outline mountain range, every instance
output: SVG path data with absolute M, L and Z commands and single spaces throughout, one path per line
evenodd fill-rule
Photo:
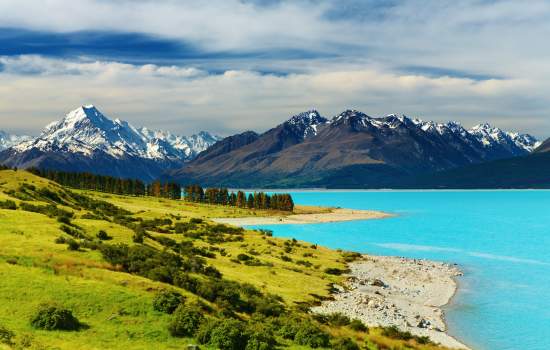
M 347 110 L 328 120 L 315 110 L 300 113 L 263 133 L 249 131 L 223 138 L 204 132 L 187 137 L 174 135 L 168 132 L 137 128 L 127 122 L 106 117 L 93 105 L 78 107 L 63 118 L 46 126 L 40 136 L 34 138 L 0 133 L 0 164 L 22 168 L 34 167 L 79 172 L 90 172 L 121 177 L 139 178 L 146 181 L 161 178 L 186 184 L 193 183 L 242 187 L 408 188 L 495 187 L 550 186 L 545 176 L 550 154 L 550 141 L 540 142 L 530 135 L 505 131 L 485 123 L 466 129 L 457 122 L 438 123 L 394 114 L 376 118 L 355 110 Z
M 1 130 L 0 131 L 0 151 L 9 148 L 18 144 L 25 141 L 32 139 L 32 137 L 31 136 L 21 135 L 10 134 Z
M 0 153 L 0 163 L 10 166 L 22 168 L 36 167 L 68 171 L 91 172 L 122 177 L 138 178 L 149 181 L 157 178 L 166 170 L 180 167 L 220 139 L 220 137 L 203 132 L 188 137 L 172 135 L 168 132 L 150 130 L 146 128 L 137 128 L 126 122 L 118 119 L 112 120 L 106 117 L 93 104 L 78 108 L 68 113 L 65 117 L 46 126 L 39 137 L 33 138 L 25 137 L 18 142 L 6 143 L 9 147 Z
M 374 118 L 356 110 L 347 110 L 329 120 L 313 110 L 294 116 L 285 122 L 261 134 L 247 132 L 229 137 L 218 142 L 180 169 L 169 172 L 167 177 L 184 183 L 197 182 L 208 184 L 248 187 L 310 187 L 365 188 L 395 187 L 407 183 L 423 174 L 430 174 L 494 160 L 528 155 L 541 144 L 531 135 L 503 131 L 486 123 L 477 125 L 467 130 L 457 122 L 439 123 L 395 115 L 378 118 Z

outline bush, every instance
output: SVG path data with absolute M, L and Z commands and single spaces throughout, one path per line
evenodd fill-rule
M 143 244 L 145 235 L 145 230 L 142 228 L 140 227 L 136 229 L 134 234 L 133 237 L 133 242 L 139 244 Z
M 80 323 L 70 310 L 66 309 L 54 304 L 41 304 L 38 308 L 35 314 L 31 318 L 30 323 L 33 328 L 47 330 L 78 330 L 81 325 Z
M 210 340 L 209 344 L 221 350 L 241 350 L 246 348 L 248 337 L 243 326 L 242 322 L 232 319 L 225 319 L 219 323 L 216 327 L 212 329 L 210 336 Z
M 341 269 L 337 268 L 326 268 L 324 271 L 325 273 L 335 275 L 342 275 L 345 271 Z
M 66 216 L 59 216 L 58 218 L 57 216 L 57 221 L 63 224 L 70 225 L 72 225 L 71 220 L 71 218 Z
M 389 326 L 382 329 L 382 335 L 390 338 L 402 340 L 409 340 L 413 338 L 413 336 L 410 332 L 406 331 L 402 331 L 400 330 L 395 326 Z
M 96 235 L 96 237 L 100 240 L 104 241 L 111 240 L 112 238 L 112 237 L 108 235 L 106 231 L 102 230 L 100 230 Z
M 242 253 L 237 255 L 237 259 L 240 261 L 247 261 L 252 259 L 253 258 L 248 255 Z
M 361 321 L 357 319 L 353 319 L 349 324 L 349 326 L 352 330 L 360 332 L 368 332 L 368 327 Z
M 0 344 L 13 345 L 13 339 L 15 336 L 15 334 L 11 331 L 4 327 L 0 325 Z
M 248 338 L 245 350 L 274 350 L 277 343 L 274 336 L 272 331 L 268 328 L 262 325 L 254 325 L 247 330 Z
M 165 290 L 158 293 L 153 300 L 153 306 L 154 310 L 166 313 L 171 315 L 178 307 L 178 306 L 184 302 L 184 297 L 180 293 L 173 291 L 169 291 Z
M 313 324 L 308 322 L 301 325 L 296 334 L 294 340 L 299 344 L 308 346 L 312 348 L 327 347 L 329 346 L 329 335 Z
M 169 331 L 172 336 L 179 337 L 192 336 L 197 330 L 204 319 L 202 312 L 198 308 L 194 307 L 186 306 L 182 303 L 174 312 L 171 321 L 169 325 Z
M 208 319 L 202 323 L 196 333 L 196 338 L 200 345 L 201 344 L 206 344 L 210 343 L 212 331 L 219 325 L 220 321 L 215 319 Z
M 78 251 L 80 248 L 80 244 L 76 241 L 72 239 L 69 239 L 65 241 L 68 245 L 68 250 L 74 251 Z
M 278 335 L 279 335 L 285 339 L 294 339 L 297 333 L 300 329 L 300 326 L 303 321 L 295 317 L 283 317 L 285 318 L 281 318 L 281 324 L 277 331 Z
M 350 321 L 349 317 L 339 312 L 338 312 L 327 315 L 327 320 L 330 325 L 339 327 L 349 325 L 351 321 Z
M 265 296 L 259 296 L 254 299 L 255 311 L 265 316 L 272 316 L 277 317 L 284 313 L 285 309 L 283 304 L 281 303 L 280 299 L 272 295 L 267 295 Z
M 348 338 L 340 338 L 332 344 L 332 349 L 335 350 L 360 350 L 360 348 L 352 339 Z
M 17 206 L 15 202 L 11 200 L 8 200 L 4 201 L 0 201 L 0 209 L 16 210 L 17 208 Z

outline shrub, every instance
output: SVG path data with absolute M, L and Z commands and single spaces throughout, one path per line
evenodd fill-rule
M 212 329 L 210 336 L 210 340 L 209 344 L 221 350 L 241 350 L 246 348 L 248 337 L 246 333 L 242 322 L 232 319 L 225 319 L 219 323 L 216 327 Z
M 200 309 L 195 307 L 185 306 L 184 304 L 180 304 L 173 314 L 172 319 L 169 325 L 169 331 L 172 336 L 179 337 L 192 336 L 197 330 L 204 319 L 204 317 Z
M 278 335 L 279 335 L 285 339 L 294 339 L 297 333 L 300 329 L 300 326 L 303 321 L 295 317 L 283 317 L 285 318 L 281 318 L 281 324 L 277 331 Z
M 210 342 L 211 338 L 212 331 L 219 325 L 220 321 L 215 319 L 208 319 L 202 323 L 196 333 L 196 337 L 197 341 L 201 344 L 207 344 Z
M 326 268 L 324 271 L 325 273 L 335 275 L 340 275 L 344 273 L 345 271 L 341 269 L 337 268 Z
M 343 252 L 342 254 L 342 258 L 343 256 L 345 262 L 352 262 L 362 257 L 363 256 L 359 253 L 355 252 Z
M 13 345 L 13 339 L 15 336 L 15 334 L 13 332 L 6 328 L 0 325 L 0 344 Z
M 301 325 L 296 334 L 294 340 L 299 344 L 308 346 L 312 348 L 327 347 L 329 346 L 329 335 L 313 324 L 308 322 Z
M 276 341 L 272 331 L 264 326 L 255 325 L 247 330 L 248 338 L 245 350 L 271 350 L 275 349 Z
M 255 307 L 255 311 L 265 316 L 272 316 L 277 317 L 284 313 L 285 309 L 284 306 L 277 297 L 270 295 L 265 296 L 257 297 L 254 300 Z
M 17 208 L 17 206 L 15 202 L 11 200 L 8 200 L 4 201 L 0 201 L 0 209 L 16 210 Z
M 241 261 L 247 261 L 252 259 L 253 258 L 248 255 L 242 253 L 237 255 L 237 259 Z
M 106 231 L 102 230 L 100 230 L 96 235 L 96 236 L 98 239 L 104 241 L 113 239 L 112 238 L 112 237 L 108 235 Z
M 349 317 L 339 312 L 338 312 L 327 315 L 327 320 L 330 325 L 335 326 L 344 326 L 349 325 L 351 321 L 350 321 Z
M 389 326 L 382 329 L 382 335 L 390 338 L 402 340 L 409 340 L 413 338 L 413 336 L 410 332 L 406 331 L 402 331 L 400 330 L 395 326 Z
M 72 225 L 71 220 L 71 218 L 66 216 L 59 216 L 58 218 L 57 216 L 57 221 L 63 224 L 70 225 Z
M 332 344 L 332 349 L 335 350 L 360 350 L 360 348 L 352 339 L 348 338 L 341 338 L 337 340 Z
M 30 323 L 33 328 L 47 330 L 78 330 L 81 325 L 77 318 L 73 315 L 71 311 L 55 304 L 41 304 L 35 313 L 31 318 Z
M 143 244 L 145 235 L 145 231 L 143 228 L 139 227 L 135 230 L 135 232 L 133 236 L 133 241 L 134 243 Z
M 180 293 L 173 291 L 169 291 L 165 290 L 158 292 L 153 300 L 153 306 L 154 310 L 166 313 L 171 314 L 178 308 L 178 306 L 184 302 L 184 297 Z
M 76 241 L 72 239 L 69 239 L 65 241 L 68 245 L 67 249 L 72 251 L 76 251 L 80 249 L 80 244 Z
M 194 224 L 201 224 L 203 221 L 203 219 L 199 218 L 191 218 L 189 221 L 189 223 Z
M 349 326 L 352 330 L 360 332 L 368 332 L 368 327 L 361 321 L 357 319 L 354 319 L 350 321 Z
M 64 244 L 66 243 L 66 239 L 62 236 L 60 236 L 56 238 L 54 242 L 57 244 Z

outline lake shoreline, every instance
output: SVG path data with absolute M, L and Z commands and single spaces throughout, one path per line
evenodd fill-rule
M 361 220 L 382 219 L 392 217 L 395 215 L 379 211 L 336 208 L 332 208 L 326 212 L 283 215 L 267 216 L 240 217 L 234 218 L 213 218 L 212 220 L 219 223 L 228 224 L 239 226 L 274 225 L 291 224 L 310 224 L 323 223 L 340 222 Z
M 337 292 L 333 294 L 334 300 L 326 301 L 319 306 L 313 308 L 312 311 L 324 314 L 340 312 L 351 318 L 358 318 L 370 327 L 381 326 L 397 326 L 400 330 L 407 331 L 419 336 L 427 336 L 433 341 L 449 348 L 470 349 L 465 345 L 447 333 L 447 326 L 442 308 L 450 303 L 457 291 L 458 287 L 456 280 L 463 273 L 454 265 L 427 260 L 396 257 L 366 255 L 360 260 L 349 264 L 350 272 L 342 286 L 335 286 Z

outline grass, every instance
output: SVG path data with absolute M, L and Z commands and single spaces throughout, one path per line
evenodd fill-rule
M 57 244 L 53 241 L 63 234 L 58 221 L 43 214 L 17 210 L 0 210 L 0 324 L 16 334 L 12 348 L 50 349 L 181 349 L 194 340 L 173 338 L 168 333 L 169 316 L 153 310 L 151 305 L 155 292 L 167 288 L 175 289 L 191 301 L 199 298 L 185 290 L 121 271 L 104 261 L 99 251 L 86 249 L 70 252 L 65 244 Z M 341 252 L 320 247 L 315 247 L 308 243 L 274 238 L 257 231 L 246 231 L 243 241 L 212 244 L 199 240 L 194 240 L 195 246 L 218 249 L 214 258 L 206 258 L 208 264 L 215 267 L 228 279 L 253 284 L 263 291 L 281 296 L 289 309 L 304 303 L 313 303 L 329 296 L 329 284 L 340 282 L 343 277 L 325 274 L 326 267 L 344 269 L 345 265 Z M 134 217 L 171 219 L 174 223 L 187 222 L 189 218 L 238 217 L 254 215 L 262 216 L 277 214 L 269 211 L 257 211 L 189 203 L 164 199 L 129 197 L 84 191 L 78 193 L 109 202 L 132 212 Z M 86 327 L 79 332 L 41 331 L 30 328 L 29 319 L 38 305 L 47 302 L 56 302 L 70 309 Z M 18 194 L 22 184 L 48 189 L 61 195 L 67 190 L 52 182 L 23 171 L 0 171 L 0 200 L 10 199 L 19 204 L 23 201 Z M 108 243 L 125 243 L 131 245 L 134 232 L 126 227 L 107 220 L 82 219 L 88 212 L 69 203 L 65 208 L 76 214 L 71 224 L 79 226 L 85 234 L 93 237 L 102 229 L 114 238 Z M 330 333 L 356 338 L 363 345 L 368 338 L 371 344 L 382 344 L 386 348 L 439 350 L 444 348 L 424 346 L 386 338 L 374 329 L 370 335 L 345 328 L 329 328 Z M 183 234 L 164 234 L 151 231 L 150 236 L 165 235 L 177 241 L 188 240 Z M 237 263 L 239 254 L 245 254 L 260 266 L 247 265 L 242 261 Z M 299 213 L 316 212 L 329 209 L 312 207 L 298 209 Z M 161 249 L 160 244 L 147 237 L 144 244 Z M 49 200 L 41 198 L 33 200 L 33 205 L 47 205 Z M 281 341 L 282 346 L 294 349 L 308 349 Z M 0 349 L 11 347 L 0 343 Z

